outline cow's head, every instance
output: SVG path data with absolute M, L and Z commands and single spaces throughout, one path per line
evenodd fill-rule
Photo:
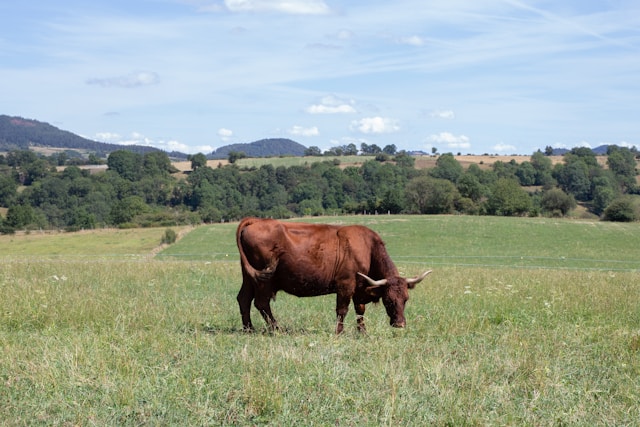
M 384 305 L 390 320 L 390 325 L 394 327 L 401 328 L 405 327 L 406 323 L 404 315 L 404 308 L 409 297 L 408 289 L 412 289 L 432 271 L 430 270 L 414 278 L 405 278 L 398 276 L 378 280 L 374 280 L 361 273 L 357 273 L 367 281 L 369 286 L 366 289 L 367 293 L 376 299 L 382 299 Z

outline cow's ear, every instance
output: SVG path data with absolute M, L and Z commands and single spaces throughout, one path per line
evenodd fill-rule
M 386 286 L 384 285 L 381 285 L 377 286 L 367 286 L 365 289 L 366 293 L 370 296 L 374 298 L 378 299 L 383 297 Z

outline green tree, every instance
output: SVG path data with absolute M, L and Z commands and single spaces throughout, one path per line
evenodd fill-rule
M 493 164 L 492 168 L 493 172 L 497 178 L 517 179 L 516 173 L 518 169 L 518 165 L 513 159 L 509 162 L 497 161 Z
M 541 207 L 544 212 L 554 216 L 565 216 L 577 206 L 575 200 L 572 196 L 565 193 L 562 190 L 555 188 L 544 192 L 541 199 Z
M 246 153 L 237 151 L 230 151 L 228 155 L 228 159 L 229 163 L 233 164 L 237 162 L 237 160 L 244 158 L 246 158 Z
M 361 147 L 360 149 L 363 155 L 375 155 L 381 152 L 382 150 L 378 145 L 374 144 L 361 143 Z
M 150 209 L 141 197 L 137 196 L 130 196 L 121 200 L 114 205 L 111 211 L 111 219 L 114 224 L 118 225 L 131 222 L 137 215 L 149 212 Z
M 400 187 L 395 188 L 388 188 L 384 193 L 380 202 L 380 210 L 384 213 L 398 214 L 405 210 L 405 195 L 404 188 Z
M 592 211 L 597 215 L 601 215 L 616 197 L 616 191 L 609 186 L 605 185 L 598 185 L 593 189 Z
M 134 181 L 141 177 L 143 161 L 142 156 L 136 153 L 124 150 L 119 150 L 111 153 L 107 160 L 108 169 L 114 171 L 123 178 L 129 181 Z
M 9 207 L 6 215 L 5 224 L 15 229 L 23 228 L 32 223 L 35 219 L 35 214 L 33 208 L 29 205 L 16 204 Z
M 321 156 L 322 154 L 322 152 L 320 148 L 316 146 L 311 146 L 307 148 L 306 148 L 304 152 L 304 155 L 307 156 Z
M 436 167 L 430 170 L 430 175 L 435 178 L 445 179 L 455 184 L 464 171 L 462 165 L 456 160 L 452 153 L 445 153 L 438 157 L 436 163 Z
M 622 148 L 614 145 L 608 146 L 608 152 L 607 163 L 610 169 L 614 174 L 621 187 L 625 192 L 629 189 L 636 187 L 636 162 L 634 153 L 627 148 Z
M 564 191 L 574 196 L 577 200 L 586 201 L 591 198 L 591 183 L 589 175 L 589 166 L 584 162 L 580 160 L 574 160 L 565 165 L 557 165 L 554 170 L 554 174 L 559 184 Z
M 575 147 L 568 153 L 564 155 L 565 163 L 569 164 L 577 160 L 584 162 L 587 166 L 592 167 L 597 167 L 598 165 L 597 159 L 596 155 L 591 148 L 585 147 Z
M 23 169 L 25 173 L 24 185 L 30 185 L 34 182 L 42 179 L 49 175 L 52 168 L 50 164 L 46 160 L 39 158 L 31 163 L 24 165 Z
M 394 160 L 395 161 L 397 166 L 404 168 L 414 168 L 415 164 L 415 158 L 407 153 L 406 151 L 402 151 L 398 153 L 395 155 Z
M 489 197 L 486 202 L 486 210 L 489 214 L 501 216 L 514 216 L 523 215 L 529 212 L 532 207 L 532 202 L 530 196 L 526 193 L 515 179 L 503 178 L 499 178 L 491 188 Z
M 202 153 L 198 153 L 187 157 L 189 158 L 187 159 L 191 161 L 191 169 L 194 170 L 200 167 L 208 166 L 207 165 L 207 160 L 206 156 Z
M 0 175 L 0 206 L 7 207 L 13 203 L 17 196 L 17 184 L 14 179 L 9 176 L 4 175 Z
M 175 170 L 167 154 L 160 151 L 153 151 L 143 155 L 142 164 L 143 162 L 143 170 L 142 175 L 147 177 L 152 176 L 167 176 Z
M 551 188 L 557 184 L 552 175 L 553 169 L 551 160 L 546 156 L 538 150 L 531 157 L 530 162 L 535 170 L 535 185 L 543 186 L 547 189 Z
M 323 209 L 321 200 L 317 199 L 305 199 L 298 204 L 297 211 L 300 215 L 307 216 L 319 216 L 324 214 L 324 209 Z
M 397 148 L 395 144 L 389 144 L 384 147 L 382 151 L 384 151 L 382 152 L 391 156 L 395 155 L 397 151 Z
M 36 161 L 38 157 L 35 152 L 28 150 L 16 150 L 8 153 L 6 159 L 8 165 L 16 168 L 27 165 Z
M 354 156 L 358 154 L 358 150 L 357 146 L 353 143 L 351 143 L 344 146 L 344 155 L 347 156 Z
M 454 202 L 458 196 L 458 192 L 452 182 L 448 180 L 434 178 L 427 176 L 420 176 L 413 179 L 407 184 L 405 192 L 406 202 L 406 208 L 410 213 L 431 214 L 443 214 L 452 213 L 454 209 Z
M 484 186 L 480 182 L 476 175 L 466 172 L 458 179 L 457 188 L 461 196 L 467 198 L 471 199 L 475 203 L 479 202 L 484 195 L 485 191 Z
M 527 161 L 523 161 L 517 168 L 515 174 L 519 181 L 522 186 L 531 186 L 536 184 L 536 170 L 532 164 Z

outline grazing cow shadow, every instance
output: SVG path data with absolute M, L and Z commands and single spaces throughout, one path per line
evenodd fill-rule
M 315 329 L 310 329 L 302 327 L 280 327 L 275 331 L 266 326 L 262 327 L 258 327 L 254 330 L 246 330 L 239 326 L 216 325 L 207 322 L 199 323 L 188 322 L 178 326 L 177 330 L 182 333 L 189 334 L 204 333 L 212 335 L 240 335 L 249 336 L 253 335 L 258 336 L 273 336 L 284 335 L 288 336 L 316 334 L 322 332 Z

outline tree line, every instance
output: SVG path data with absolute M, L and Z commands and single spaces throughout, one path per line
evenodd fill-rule
M 167 154 L 159 151 L 141 154 L 124 150 L 113 151 L 107 158 L 107 170 L 96 173 L 71 165 L 58 170 L 59 158 L 38 155 L 31 151 L 12 151 L 0 157 L 0 207 L 4 208 L 5 216 L 0 215 L 0 232 L 10 233 L 16 230 L 45 229 L 75 230 L 102 227 L 163 226 L 231 221 L 249 215 L 278 218 L 315 215 L 350 214 L 453 214 L 519 216 L 567 216 L 580 204 L 602 219 L 620 221 L 640 221 L 640 190 L 637 184 L 636 150 L 611 145 L 607 154 L 607 167 L 601 166 L 590 148 L 575 148 L 565 155 L 562 163 L 553 166 L 549 157 L 539 151 L 523 162 L 496 162 L 490 169 L 474 164 L 465 169 L 451 153 L 439 155 L 434 168 L 419 170 L 414 167 L 414 158 L 403 152 L 385 156 L 372 156 L 360 166 L 341 166 L 337 159 L 312 162 L 303 166 L 277 167 L 268 164 L 260 167 L 242 168 L 235 164 L 210 168 L 203 155 L 191 156 L 192 171 L 185 176 L 174 168 Z

